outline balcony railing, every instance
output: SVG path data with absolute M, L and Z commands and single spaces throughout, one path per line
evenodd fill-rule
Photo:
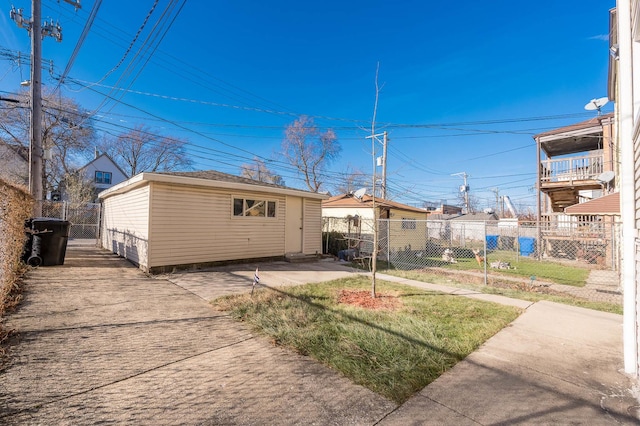
M 594 180 L 604 171 L 603 164 L 604 155 L 602 150 L 596 150 L 587 155 L 571 157 L 567 157 L 559 159 L 546 159 L 541 162 L 541 183 L 558 182 L 566 182 L 568 183 L 579 180 Z

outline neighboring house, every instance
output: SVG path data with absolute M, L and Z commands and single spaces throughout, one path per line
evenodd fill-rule
M 564 208 L 583 202 L 600 197 L 614 191 L 617 183 L 618 167 L 618 160 L 614 134 L 614 119 L 612 112 L 575 124 L 533 136 L 537 144 L 538 158 L 539 215 L 543 221 L 557 223 L 557 217 L 563 218 Z
M 603 204 L 614 205 L 620 181 L 620 157 L 616 135 L 614 113 L 607 113 L 582 122 L 543 133 L 534 136 L 538 149 L 538 215 L 541 224 L 536 238 L 540 243 L 541 255 L 557 258 L 575 258 L 619 270 L 620 266 L 619 236 L 616 227 L 620 220 L 619 207 L 603 215 L 600 211 Z
M 281 258 L 291 255 L 316 255 L 322 252 L 321 202 L 326 195 L 269 184 L 214 171 L 189 172 L 142 173 L 98 194 L 103 204 L 103 216 L 101 238 L 102 246 L 128 259 L 145 271 L 156 273 L 190 265 L 204 265 L 230 261 Z
M 446 215 L 453 216 L 462 214 L 462 207 L 449 205 L 445 204 L 441 204 L 437 205 L 430 202 L 425 208 L 429 213 L 429 219 L 434 215 Z
M 455 216 L 449 219 L 448 221 L 440 224 L 446 227 L 448 234 L 452 241 L 456 241 L 465 242 L 471 240 L 477 240 L 481 241 L 485 239 L 485 235 L 495 235 L 499 218 L 497 214 L 493 212 L 475 212 Z M 442 236 L 442 231 L 432 225 L 430 231 L 431 235 L 438 231 Z
M 96 190 L 96 199 L 98 193 L 115 185 L 125 181 L 128 177 L 116 163 L 112 160 L 110 156 L 105 153 L 100 154 L 100 153 L 96 151 L 95 158 L 78 170 L 86 177 L 86 179 L 94 183 Z
M 640 0 L 618 0 L 616 9 L 610 10 L 610 22 L 609 45 L 610 49 L 608 89 L 608 98 L 616 103 L 614 119 L 621 162 L 620 177 L 620 211 L 622 219 L 622 281 L 624 317 L 623 321 L 624 367 L 625 372 L 632 375 L 638 380 L 640 376 L 640 334 L 639 330 L 640 316 L 640 246 L 638 242 L 640 238 L 640 67 L 637 62 L 640 57 Z
M 28 148 L 21 145 L 11 144 L 1 141 L 0 142 L 0 177 L 10 182 L 22 185 L 28 186 L 29 182 L 29 152 Z
M 360 249 L 365 252 L 372 253 L 373 229 L 373 223 L 374 213 L 373 209 L 374 201 L 368 194 L 358 198 L 352 194 L 341 194 L 322 201 L 322 216 L 325 222 L 331 221 L 331 229 L 348 235 L 349 239 L 362 242 Z M 392 241 L 390 252 L 407 249 L 423 250 L 426 243 L 426 222 L 429 212 L 423 209 L 384 199 L 375 198 L 375 217 L 381 219 L 389 219 L 387 227 L 379 230 L 380 240 Z M 383 251 L 387 246 L 382 246 Z
M 521 227 L 517 218 L 500 218 L 498 214 L 491 210 L 486 211 L 463 214 L 429 214 L 429 237 L 435 240 L 449 241 L 453 245 L 464 245 L 473 240 L 478 241 L 487 240 L 487 249 L 491 250 L 495 249 L 514 250 L 516 238 L 521 236 L 534 237 L 535 233 Z

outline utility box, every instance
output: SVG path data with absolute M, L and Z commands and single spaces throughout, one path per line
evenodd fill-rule
M 33 218 L 25 221 L 25 231 L 27 234 L 27 240 L 23 256 L 23 261 L 32 266 L 52 266 L 64 264 L 65 257 L 70 228 L 70 222 L 61 219 L 53 218 Z

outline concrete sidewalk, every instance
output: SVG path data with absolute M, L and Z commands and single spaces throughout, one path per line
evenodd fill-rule
M 618 371 L 622 368 L 621 318 L 615 315 L 547 302 L 537 302 L 508 327 L 486 342 L 482 347 L 439 378 L 385 419 L 386 425 L 435 424 L 476 425 L 515 424 L 574 424 L 587 425 L 640 424 L 638 400 L 633 396 L 630 379 Z M 427 416 L 418 421 L 420 414 Z
M 152 280 L 118 257 L 92 247 L 70 244 L 64 266 L 35 269 L 28 277 L 22 306 L 6 320 L 19 333 L 11 350 L 11 359 L 0 379 L 0 424 L 9 424 L 313 424 L 409 425 L 413 424 L 638 424 L 638 402 L 631 393 L 631 380 L 619 372 L 622 367 L 621 316 L 544 302 L 531 303 L 497 296 L 381 276 L 423 288 L 515 305 L 527 310 L 513 323 L 484 344 L 481 348 L 400 407 L 309 359 L 272 346 L 267 340 L 253 335 L 245 326 L 212 309 L 207 300 L 229 292 L 250 290 L 256 265 L 239 265 L 207 271 L 176 273 Z M 260 265 L 261 284 L 272 286 L 327 280 L 358 272 L 335 262 L 293 264 L 275 262 Z

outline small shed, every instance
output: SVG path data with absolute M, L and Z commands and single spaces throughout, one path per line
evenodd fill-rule
M 353 194 L 339 194 L 322 202 L 322 214 L 327 230 L 341 232 L 347 239 L 362 241 L 361 251 L 370 253 L 373 249 L 373 239 L 374 215 L 373 206 L 375 200 L 375 218 L 388 220 L 379 223 L 379 233 L 386 239 L 389 252 L 401 250 L 412 247 L 417 248 L 424 248 L 426 241 L 426 221 L 429 214 L 427 210 L 380 198 L 375 199 L 369 195 L 358 197 Z
M 189 266 L 203 266 L 232 261 L 282 258 L 286 255 L 317 254 L 322 250 L 321 202 L 325 195 L 256 181 L 215 171 L 142 173 L 100 193 L 99 197 L 103 204 L 103 218 L 101 226 L 101 246 L 127 259 L 147 272 L 156 273 Z

